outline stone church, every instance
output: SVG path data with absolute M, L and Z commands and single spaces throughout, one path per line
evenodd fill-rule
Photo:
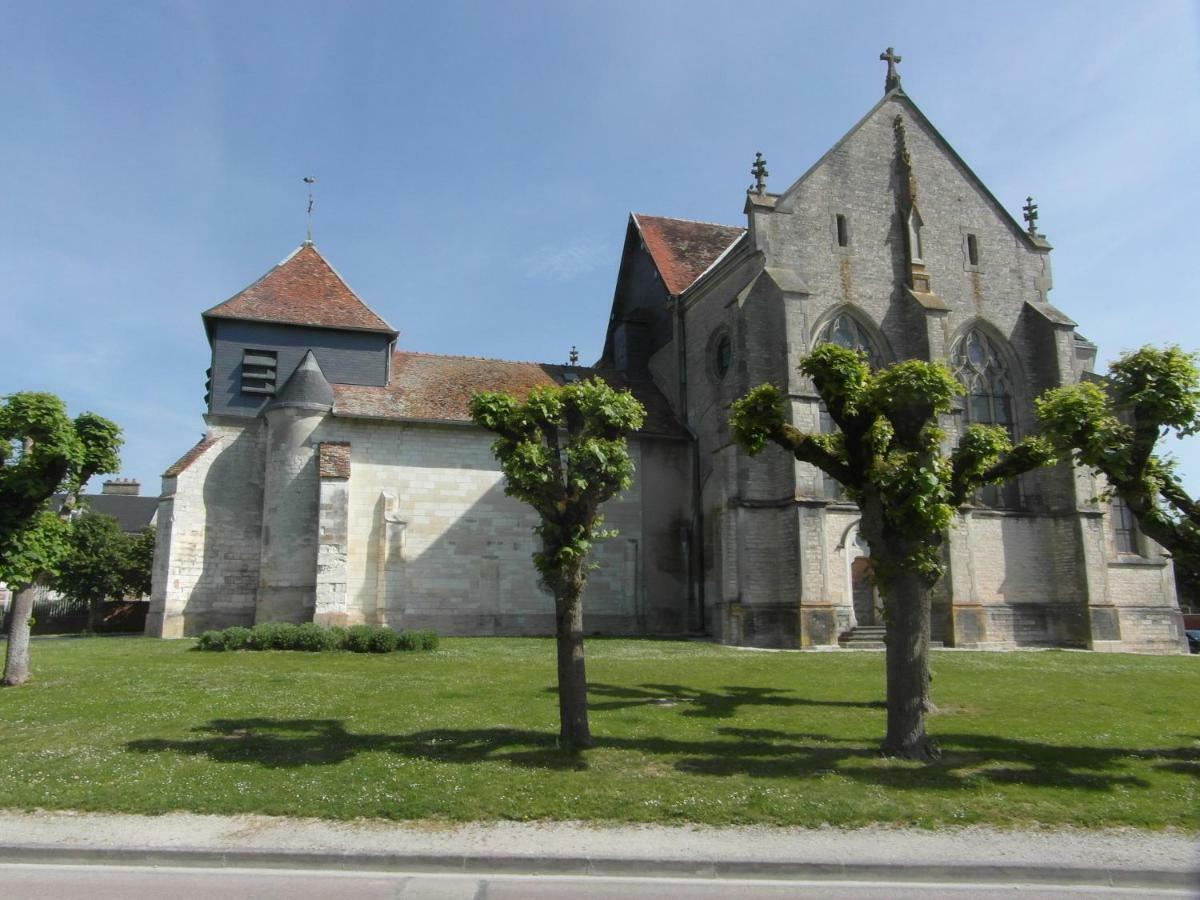
M 649 410 L 644 427 L 630 442 L 638 478 L 604 513 L 620 536 L 599 543 L 584 602 L 587 631 L 611 634 L 707 634 L 723 642 L 766 647 L 831 647 L 880 621 L 853 505 L 818 471 L 774 449 L 751 460 L 729 441 L 729 404 L 754 385 L 773 381 L 790 395 L 792 422 L 807 431 L 833 427 L 797 362 L 817 344 L 829 341 L 864 351 L 875 366 L 910 358 L 946 361 L 965 387 L 961 404 L 945 424 L 952 435 L 968 423 L 997 423 L 1019 438 L 1034 428 L 1033 398 L 1047 388 L 1090 377 L 1097 350 L 1051 302 L 1050 244 L 1036 228 L 1036 206 L 1027 202 L 1024 226 L 995 198 L 901 88 L 890 49 L 884 96 L 829 151 L 779 194 L 768 190 L 765 160 L 757 159 L 739 227 L 636 214 L 629 217 L 602 357 L 593 368 L 435 355 L 397 347 L 397 331 L 356 296 L 310 241 L 241 292 L 202 314 L 211 351 L 205 437 L 163 474 L 149 633 L 171 638 L 234 624 L 279 621 L 430 627 L 444 634 L 548 634 L 553 632 L 553 599 L 539 587 L 532 564 L 534 514 L 506 495 L 488 434 L 470 423 L 466 404 L 479 389 L 513 392 L 595 376 L 633 392 Z M 1088 473 L 1062 465 L 983 492 L 956 516 L 947 544 L 948 570 L 934 600 L 934 639 L 956 647 L 1064 646 L 1166 652 L 1182 650 L 1182 627 L 1169 558 L 1138 533 L 1126 509 L 1096 502 L 1099 487 Z

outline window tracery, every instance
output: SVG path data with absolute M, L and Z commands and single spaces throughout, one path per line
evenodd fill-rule
M 994 341 L 980 329 L 974 327 L 960 338 L 954 348 L 951 359 L 954 375 L 967 391 L 964 398 L 962 422 L 964 428 L 969 424 L 996 425 L 1004 428 L 1012 441 L 1016 440 L 1013 404 L 1012 374 L 1006 358 Z M 1016 481 L 1010 481 L 999 485 L 991 485 L 981 489 L 980 498 L 985 505 L 997 507 L 1014 507 L 1020 504 Z

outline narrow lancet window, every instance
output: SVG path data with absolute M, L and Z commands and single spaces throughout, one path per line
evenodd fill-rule
M 975 234 L 967 234 L 967 245 L 968 261 L 971 266 L 978 266 L 979 262 L 978 242 Z
M 837 237 L 838 247 L 849 247 L 849 237 L 846 216 L 842 214 L 836 214 L 836 221 Z

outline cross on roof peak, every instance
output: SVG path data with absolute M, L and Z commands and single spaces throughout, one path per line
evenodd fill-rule
M 1028 196 L 1026 204 L 1023 208 L 1023 217 L 1027 223 L 1027 231 L 1032 236 L 1037 236 L 1037 231 L 1036 222 L 1038 218 L 1038 207 L 1031 196 Z
M 896 69 L 896 65 L 902 61 L 902 56 L 895 54 L 893 47 L 888 47 L 884 53 L 881 53 L 879 59 L 887 62 L 888 66 L 885 82 L 885 93 L 892 91 L 900 86 L 900 77 Z
M 751 186 L 751 190 L 755 191 L 760 195 L 764 193 L 766 186 L 766 179 L 769 173 L 766 167 L 766 162 L 761 152 L 757 152 L 754 163 L 752 164 L 751 173 L 755 178 L 755 184 Z

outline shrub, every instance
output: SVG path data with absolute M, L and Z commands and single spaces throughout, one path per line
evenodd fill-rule
M 338 626 L 333 626 L 328 629 L 328 633 L 331 645 L 326 649 L 335 650 L 346 650 L 347 632 L 345 628 Z
M 215 630 L 207 630 L 199 636 L 197 644 L 197 649 L 204 651 L 221 651 L 226 649 L 222 632 Z
M 296 624 L 267 622 L 255 625 L 252 631 L 250 642 L 251 649 L 260 650 L 288 650 L 295 649 L 299 628 Z
M 398 639 L 396 633 L 386 626 L 378 626 L 372 630 L 369 640 L 369 650 L 373 653 L 389 653 L 397 649 L 397 645 Z
M 334 649 L 333 639 L 329 631 L 313 622 L 308 622 L 298 626 L 296 630 L 294 649 L 312 652 L 317 652 Z
M 439 636 L 433 630 L 404 630 L 398 634 L 398 649 L 405 651 L 428 651 L 435 650 L 439 644 Z
M 223 638 L 224 649 L 232 651 L 247 649 L 250 643 L 252 633 L 251 629 L 240 626 L 232 626 L 227 628 L 221 633 Z
M 277 627 L 275 643 L 273 649 L 284 650 L 293 650 L 298 649 L 297 644 L 300 626 L 289 623 L 279 623 Z
M 345 648 L 351 652 L 362 653 L 369 652 L 373 628 L 366 625 L 355 625 L 346 630 Z

